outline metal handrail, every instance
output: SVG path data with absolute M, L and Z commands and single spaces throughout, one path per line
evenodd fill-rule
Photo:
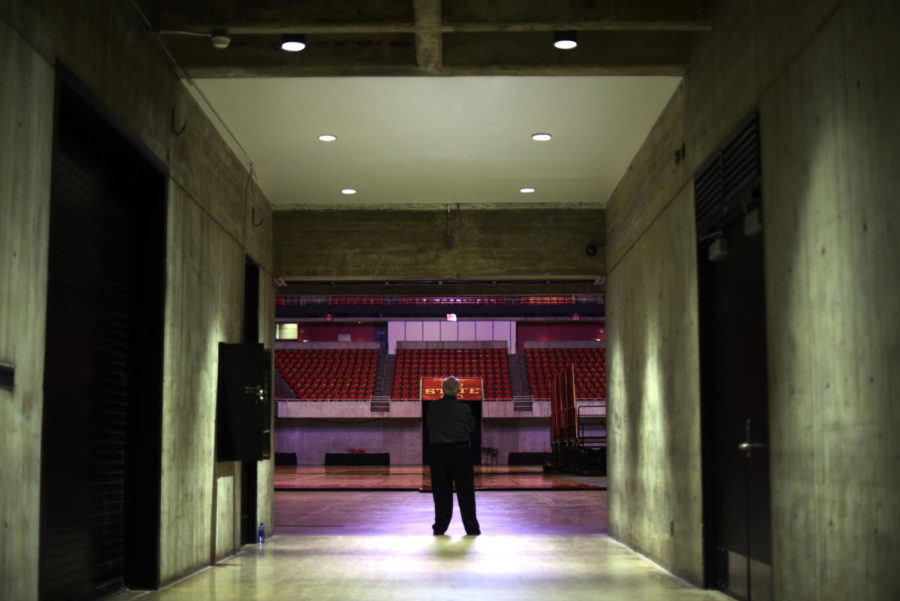
M 604 295 L 598 294 L 534 294 L 532 295 L 499 295 L 481 296 L 477 295 L 437 296 L 426 295 L 414 296 L 347 295 L 277 295 L 275 300 L 278 306 L 330 305 L 400 305 L 404 306 L 415 305 L 557 305 L 604 304 Z M 344 302 L 356 298 L 358 302 Z

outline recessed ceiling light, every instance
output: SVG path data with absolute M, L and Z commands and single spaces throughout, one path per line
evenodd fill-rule
M 552 138 L 551 134 L 545 133 L 534 133 L 536 134 L 532 134 L 531 138 L 535 141 L 548 141 L 552 139 Z
M 554 47 L 561 50 L 570 50 L 577 47 L 577 37 L 575 31 L 557 31 L 554 35 Z
M 299 52 L 305 49 L 306 45 L 305 40 L 305 36 L 301 34 L 287 34 L 282 37 L 281 49 L 288 52 Z
M 318 135 L 318 140 L 324 142 L 331 142 L 337 140 L 336 136 L 328 134 Z
M 341 190 L 341 193 L 345 195 L 353 195 L 357 193 L 357 190 L 352 188 L 345 188 Z
M 519 189 L 520 193 L 526 194 L 530 194 L 535 192 L 535 188 L 529 187 L 524 187 Z

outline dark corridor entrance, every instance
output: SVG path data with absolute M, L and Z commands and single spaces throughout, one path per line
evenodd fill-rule
M 126 141 L 63 79 L 57 86 L 56 134 L 52 175 L 42 448 L 39 597 L 43 600 L 93 600 L 125 587 L 157 589 L 159 581 L 160 450 L 161 442 L 165 235 L 165 176 Z

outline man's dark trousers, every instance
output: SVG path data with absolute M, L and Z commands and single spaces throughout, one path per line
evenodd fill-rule
M 444 534 L 448 527 L 452 516 L 452 499 L 453 483 L 456 483 L 457 500 L 466 534 L 480 534 L 480 528 L 476 517 L 473 468 L 469 442 L 455 442 L 430 444 L 431 466 L 431 479 L 436 516 L 433 530 L 436 535 Z

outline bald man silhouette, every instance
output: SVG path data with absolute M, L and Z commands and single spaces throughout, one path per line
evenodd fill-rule
M 453 512 L 452 495 L 454 482 L 456 487 L 458 505 L 467 535 L 481 535 L 476 513 L 473 466 L 470 445 L 470 433 L 475 429 L 475 419 L 469 406 L 456 399 L 462 385 L 457 378 L 450 376 L 442 381 L 443 398 L 439 400 L 431 402 L 427 414 L 427 424 L 429 436 L 431 461 L 430 465 L 432 490 L 435 509 L 435 520 L 432 527 L 434 535 L 444 535 L 449 525 Z

